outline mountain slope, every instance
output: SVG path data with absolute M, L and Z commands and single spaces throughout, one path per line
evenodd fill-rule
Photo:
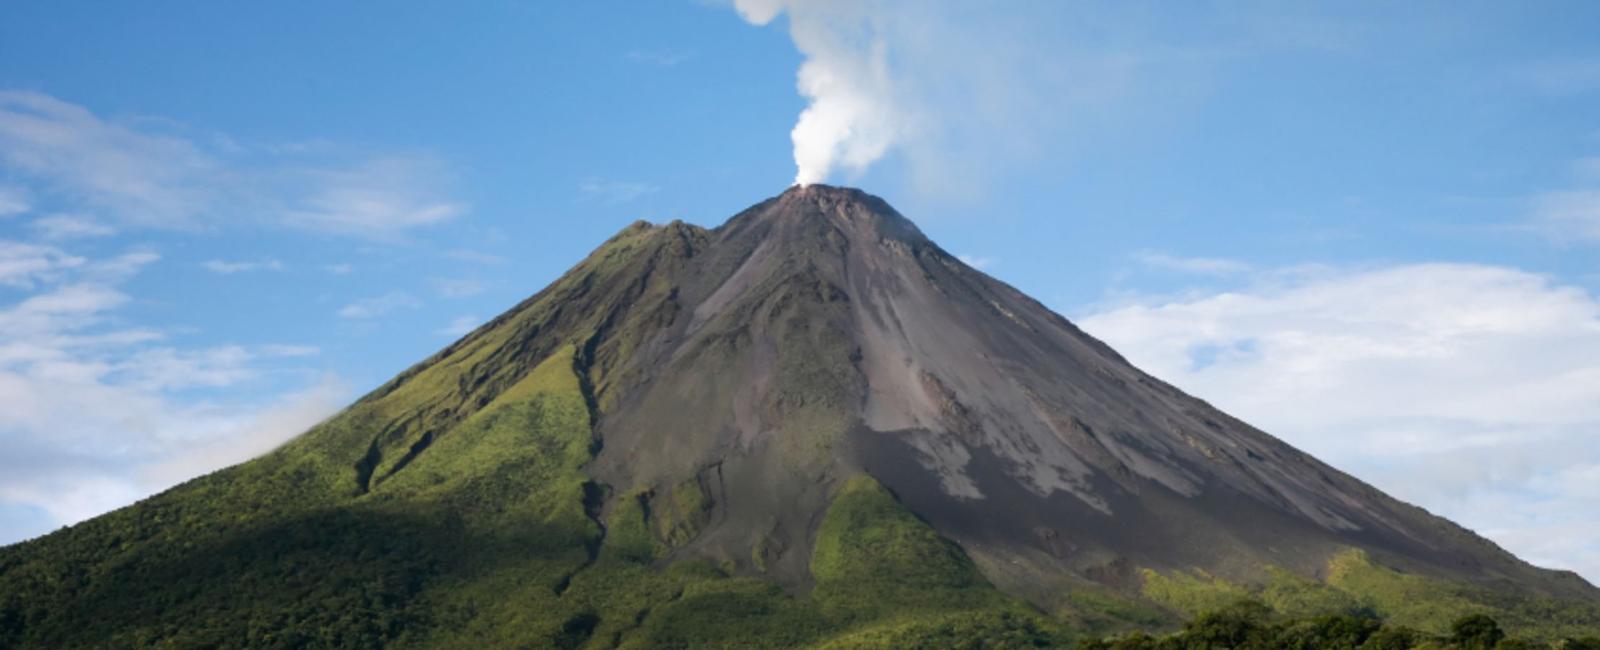
M 0 551 L 0 644 L 44 647 L 146 645 L 655 647 L 844 644 L 867 638 L 908 639 L 955 629 L 1021 643 L 1058 641 L 1055 625 L 1160 624 L 1195 604 L 1256 592 L 1285 611 L 1363 605 L 1426 627 L 1460 611 L 1540 605 L 1578 627 L 1600 624 L 1595 590 L 1575 576 L 1534 568 L 1467 531 L 1390 497 L 1149 376 L 1035 301 L 954 259 L 881 200 L 855 190 L 810 185 L 761 202 L 717 228 L 637 223 L 617 234 L 551 286 L 374 391 L 340 414 L 260 459 L 200 478 L 126 509 Z M 1419 596 L 1449 604 L 1435 613 L 1410 607 Z

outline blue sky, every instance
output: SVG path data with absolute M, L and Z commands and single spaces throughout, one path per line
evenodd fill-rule
M 1566 566 L 1600 578 L 1600 400 L 1600 44 L 1594 3 L 1219 4 L 874 2 L 430 3 L 102 3 L 11 1 L 0 7 L 0 448 L 0 542 L 31 537 L 269 448 L 551 281 L 609 235 L 636 219 L 714 224 L 794 182 L 796 116 L 821 105 L 800 151 L 822 139 L 839 145 L 825 178 L 883 195 L 945 247 L 1053 306 L 1155 373 L 1397 495 L 1458 520 L 1540 564 Z

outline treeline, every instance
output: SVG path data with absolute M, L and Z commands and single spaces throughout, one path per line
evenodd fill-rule
M 1224 609 L 1203 614 L 1191 620 L 1175 633 L 1160 636 L 1137 632 L 1106 638 L 1088 638 L 1078 641 L 1077 650 L 1185 650 L 1216 649 L 1254 650 L 1322 650 L 1327 649 L 1368 650 L 1600 650 L 1600 638 L 1588 637 L 1547 642 L 1508 636 L 1492 617 L 1482 614 L 1467 615 L 1455 620 L 1448 635 L 1435 635 L 1407 627 L 1387 624 L 1369 612 L 1334 614 L 1298 619 L 1275 618 L 1269 607 L 1253 601 L 1242 601 Z

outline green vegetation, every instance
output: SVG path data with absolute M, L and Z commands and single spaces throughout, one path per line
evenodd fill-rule
M 674 485 L 662 499 L 655 499 L 650 502 L 652 509 L 651 514 L 656 522 L 656 533 L 660 540 L 671 546 L 681 546 L 696 537 L 709 518 L 711 502 L 698 478 L 689 478 Z
M 1144 580 L 1142 592 L 1145 597 L 1157 603 L 1186 615 L 1191 616 L 1218 609 L 1249 596 L 1246 588 L 1209 575 L 1201 571 L 1164 575 L 1149 569 L 1141 571 Z
M 1351 594 L 1328 585 L 1299 575 L 1278 567 L 1268 567 L 1270 579 L 1260 593 L 1261 600 L 1275 611 L 1289 617 L 1307 617 L 1331 613 L 1366 613 L 1366 608 Z
M 670 547 L 696 535 L 708 502 L 698 480 L 684 481 L 657 497 L 638 492 L 615 498 L 603 528 L 596 519 L 597 491 L 580 470 L 593 454 L 588 403 L 572 346 L 559 350 L 476 411 L 405 459 L 373 464 L 367 490 L 351 490 L 361 466 L 326 463 L 328 448 L 379 419 L 370 403 L 358 406 L 284 449 L 47 538 L 0 550 L 0 647 L 588 647 L 898 647 L 991 639 L 986 647 L 1012 647 L 1055 638 L 1041 618 L 988 586 L 960 550 L 911 515 L 876 483 L 862 476 L 842 486 L 824 521 L 814 562 L 818 587 L 811 596 L 789 594 L 768 581 L 734 576 L 695 560 L 657 566 Z
M 1294 619 L 1333 614 L 1384 620 L 1389 625 L 1434 635 L 1449 635 L 1453 623 L 1477 616 L 1494 618 L 1514 635 L 1541 642 L 1600 635 L 1600 607 L 1538 596 L 1502 594 L 1486 589 L 1400 572 L 1376 563 L 1364 551 L 1349 549 L 1334 556 L 1329 562 L 1326 582 L 1319 582 L 1276 567 L 1268 567 L 1269 581 L 1258 588 L 1235 584 L 1199 572 L 1163 574 L 1145 569 L 1142 593 L 1148 599 L 1189 617 L 1228 609 L 1231 604 L 1243 601 L 1258 602 L 1275 616 Z
M 1493 618 L 1480 614 L 1467 615 L 1452 621 L 1446 634 L 1430 634 L 1365 615 L 1347 614 L 1327 614 L 1309 617 L 1286 617 L 1275 615 L 1269 607 L 1257 601 L 1242 600 L 1225 607 L 1196 616 L 1174 633 L 1157 637 L 1141 631 L 1112 637 L 1081 639 L 1076 646 L 1081 650 L 1182 650 L 1205 649 L 1276 650 L 1409 650 L 1415 648 L 1434 648 L 1443 650 L 1518 650 L 1525 648 L 1553 648 L 1575 650 L 1600 644 L 1600 639 L 1591 638 L 1538 641 L 1508 636 Z
M 858 476 L 846 482 L 839 490 L 818 531 L 810 569 L 817 582 L 812 596 L 830 613 L 839 617 L 867 618 L 898 611 L 966 609 L 1005 605 L 1008 600 L 986 581 L 962 551 L 903 508 L 884 488 L 867 476 Z
M 647 564 L 665 554 L 666 548 L 651 532 L 649 518 L 650 513 L 647 505 L 648 493 L 634 492 L 617 500 L 607 520 L 607 536 L 603 553 L 608 556 L 636 563 Z
M 1380 615 L 1397 623 L 1435 632 L 1442 632 L 1451 621 L 1468 614 L 1489 612 L 1489 608 L 1468 598 L 1452 585 L 1417 575 L 1403 574 L 1375 563 L 1363 551 L 1351 550 L 1334 557 L 1329 563 L 1328 584 L 1345 592 L 1359 595 L 1362 604 L 1370 607 Z
M 1057 614 L 1063 624 L 1072 629 L 1091 634 L 1102 634 L 1133 629 L 1158 629 L 1171 626 L 1179 620 L 1177 616 L 1153 602 L 1117 593 L 1109 588 L 1097 586 L 1076 586 L 1066 593 Z

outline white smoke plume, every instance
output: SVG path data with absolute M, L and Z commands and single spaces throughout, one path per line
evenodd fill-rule
M 791 37 L 806 59 L 798 71 L 798 90 L 809 102 L 791 132 L 797 169 L 796 183 L 802 186 L 825 181 L 836 166 L 859 173 L 917 130 L 911 107 L 900 104 L 885 33 L 886 6 L 872 0 L 735 0 L 734 4 L 741 17 L 755 25 L 766 25 L 782 13 L 788 14 Z
M 791 133 L 799 185 L 824 182 L 837 175 L 857 175 L 881 160 L 901 168 L 915 193 L 943 198 L 980 196 L 990 180 L 1047 153 L 1052 166 L 1063 169 L 1103 162 L 1093 148 L 1119 150 L 1115 140 L 1134 142 L 1175 125 L 1219 90 L 1219 71 L 1229 65 L 1296 54 L 1343 51 L 1356 28 L 1292 6 L 1269 3 L 1254 6 L 1247 19 L 1233 12 L 1159 11 L 1125 3 L 1039 2 L 974 2 L 970 0 L 720 0 L 730 2 L 744 20 L 755 25 L 784 24 L 802 59 L 796 87 L 807 103 Z
M 1069 46 L 1077 39 L 1056 32 L 1081 27 L 1071 8 L 1025 3 L 976 3 L 959 0 L 731 0 L 742 19 L 757 26 L 783 21 L 803 60 L 797 75 L 797 89 L 807 102 L 791 133 L 797 171 L 796 184 L 822 183 L 837 175 L 856 176 L 887 156 L 897 159 L 917 193 L 943 196 L 980 194 L 986 178 L 1038 149 L 1062 125 L 1078 122 L 1088 104 L 1118 93 L 1125 66 L 1119 60 L 1087 55 Z

